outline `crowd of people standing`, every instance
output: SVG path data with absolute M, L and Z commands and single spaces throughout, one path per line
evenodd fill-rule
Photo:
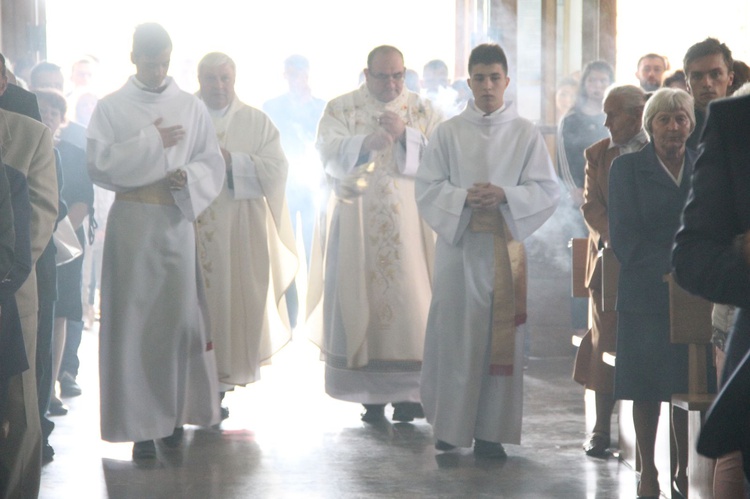
M 588 456 L 604 457 L 610 444 L 610 421 L 616 399 L 632 400 L 640 467 L 639 497 L 659 496 L 654 444 L 661 402 L 686 388 L 687 352 L 669 341 L 668 294 L 662 276 L 672 270 L 672 248 L 690 188 L 709 102 L 729 95 L 737 84 L 730 50 L 713 38 L 690 47 L 683 62 L 685 89 L 666 88 L 667 58 L 649 53 L 636 64 L 639 85 L 616 85 L 612 66 L 601 60 L 585 65 L 572 106 L 560 120 L 556 170 L 541 133 L 506 94 L 512 69 L 500 45 L 481 43 L 470 52 L 467 88 L 448 82 L 446 64 L 433 60 L 424 67 L 423 92 L 410 91 L 402 52 L 385 44 L 368 53 L 362 86 L 327 103 L 312 96 L 307 80 L 309 62 L 299 55 L 284 61 L 289 91 L 258 110 L 241 102 L 234 92 L 238 68 L 226 53 L 210 52 L 199 62 L 197 95 L 185 93 L 168 74 L 173 42 L 162 26 L 148 22 L 135 28 L 131 57 L 136 71 L 120 89 L 98 100 L 83 86 L 66 97 L 61 67 L 42 61 L 31 72 L 28 92 L 7 82 L 8 69 L 1 60 L 0 118 L 24 140 L 1 137 L 5 174 L 0 176 L 0 250 L 3 364 L 0 373 L 0 474 L 3 497 L 36 495 L 40 465 L 53 459 L 51 417 L 67 412 L 59 397 L 79 396 L 77 351 L 85 320 L 84 276 L 100 283 L 99 371 L 102 439 L 133 444 L 133 461 L 157 459 L 157 444 L 178 448 L 186 424 L 213 426 L 229 416 L 225 393 L 260 379 L 260 367 L 289 340 L 305 295 L 308 314 L 319 306 L 321 323 L 311 333 L 325 363 L 325 392 L 332 397 L 362 405 L 366 424 L 384 420 L 390 403 L 394 422 L 425 418 L 432 426 L 437 452 L 470 446 L 478 458 L 505 459 L 504 443 L 520 444 L 523 400 L 523 365 L 527 315 L 527 268 L 524 241 L 562 208 L 578 219 L 571 236 L 589 236 L 588 302 L 571 302 L 572 328 L 585 335 L 573 378 L 596 392 L 596 424 L 583 446 Z M 617 311 L 604 311 L 596 273 L 599 251 L 610 247 L 621 264 Z M 735 450 L 717 470 L 718 495 L 743 491 L 742 454 Z M 685 422 L 677 412 L 671 417 L 680 458 L 674 477 L 676 490 L 687 493 Z M 84 265 L 84 249 L 95 242 L 97 223 L 106 227 L 101 267 Z M 79 253 L 60 262 L 61 225 L 71 226 Z M 294 284 L 300 265 L 310 270 L 309 293 L 299 293 Z M 95 196 L 102 188 L 115 199 L 99 213 Z M 294 225 L 299 221 L 306 259 L 297 254 Z M 617 350 L 617 367 L 603 365 L 601 353 Z M 74 75 L 90 72 L 94 59 L 74 64 Z M 729 351 L 727 366 L 739 366 L 744 350 Z M 701 293 L 699 278 L 680 277 Z M 84 125 L 66 118 L 74 108 Z M 743 298 L 714 301 L 744 306 Z

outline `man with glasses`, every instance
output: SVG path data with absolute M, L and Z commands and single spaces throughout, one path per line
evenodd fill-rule
M 318 147 L 335 199 L 329 207 L 330 224 L 327 232 L 323 337 L 320 344 L 326 364 L 326 392 L 334 398 L 363 404 L 366 410 L 362 418 L 366 423 L 383 420 L 385 404 L 394 404 L 393 420 L 410 421 L 423 415 L 418 395 L 424 334 L 431 293 L 433 234 L 419 217 L 414 196 L 414 176 L 427 138 L 441 119 L 430 103 L 404 88 L 405 67 L 402 53 L 393 46 L 379 46 L 369 54 L 363 86 L 328 103 L 318 128 Z

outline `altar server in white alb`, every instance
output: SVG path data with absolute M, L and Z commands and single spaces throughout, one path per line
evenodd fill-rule
M 506 55 L 497 44 L 485 44 L 475 47 L 470 56 L 468 82 L 474 97 L 463 112 L 438 127 L 425 152 L 416 177 L 417 202 L 422 216 L 438 234 L 432 299 L 427 327 L 421 385 L 421 397 L 427 419 L 432 424 L 438 450 L 445 451 L 474 444 L 474 453 L 479 457 L 502 458 L 506 456 L 502 443 L 519 444 L 521 432 L 524 325 L 526 319 L 526 263 L 522 240 L 539 228 L 554 212 L 559 196 L 559 190 L 552 164 L 541 134 L 531 122 L 520 117 L 514 103 L 503 98 L 509 83 Z
M 318 126 L 318 146 L 335 198 L 335 205 L 329 208 L 330 222 L 328 233 L 325 274 L 324 335 L 321 346 L 326 364 L 325 391 L 334 398 L 365 404 L 364 421 L 382 420 L 386 403 L 394 403 L 394 420 L 407 421 L 423 416 L 419 400 L 419 383 L 425 327 L 429 305 L 434 235 L 419 217 L 414 196 L 414 177 L 422 151 L 440 116 L 428 102 L 404 87 L 404 56 L 393 46 L 380 46 L 370 52 L 365 71 L 366 83 L 356 90 L 330 101 Z
M 183 424 L 211 425 L 218 422 L 216 366 L 205 317 L 206 312 L 198 266 L 193 221 L 217 197 L 224 183 L 225 168 L 211 120 L 202 101 L 180 90 L 167 74 L 172 46 L 168 33 L 158 24 L 142 24 L 135 29 L 131 59 L 137 71 L 120 90 L 100 100 L 88 128 L 88 165 L 90 176 L 97 185 L 116 192 L 115 201 L 109 213 L 103 259 L 100 345 L 101 427 L 103 440 L 134 442 L 133 459 L 155 458 L 155 438 L 164 437 L 167 445 L 179 444 Z
M 234 385 L 244 385 L 260 379 L 260 366 L 291 339 L 284 295 L 294 278 L 298 265 L 292 228 L 285 197 L 288 164 L 282 149 L 279 132 L 266 114 L 241 102 L 235 95 L 236 65 L 227 54 L 214 52 L 206 55 L 198 65 L 199 95 L 211 115 L 224 159 L 227 177 L 220 195 L 198 218 L 196 223 L 199 253 L 206 294 L 221 391 L 231 390 Z M 228 408 L 222 408 L 222 417 L 228 416 Z

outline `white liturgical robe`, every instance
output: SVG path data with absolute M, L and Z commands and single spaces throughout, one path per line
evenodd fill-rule
M 495 292 L 495 238 L 492 233 L 471 231 L 469 225 L 473 210 L 466 206 L 467 189 L 477 183 L 489 182 L 504 189 L 508 203 L 501 205 L 500 212 L 514 239 L 520 242 L 542 225 L 554 212 L 560 194 L 553 167 L 541 134 L 531 122 L 519 117 L 513 102 L 488 116 L 478 110 L 471 101 L 462 113 L 439 126 L 425 152 L 416 179 L 416 193 L 420 214 L 437 233 L 433 294 L 427 327 L 421 385 L 421 397 L 427 419 L 433 426 L 435 438 L 453 445 L 468 447 L 474 438 L 501 443 L 520 443 L 522 406 L 523 327 L 516 327 L 512 369 L 503 376 L 491 371 L 491 353 L 493 298 Z
M 165 80 L 166 88 L 160 93 L 147 91 L 132 77 L 121 89 L 99 101 L 88 129 L 88 167 L 91 178 L 96 184 L 117 193 L 108 219 L 104 249 L 101 294 L 100 361 L 101 429 L 103 439 L 110 441 L 143 441 L 170 435 L 181 424 L 213 425 L 219 421 L 218 387 L 214 354 L 208 332 L 202 283 L 199 272 L 193 221 L 218 195 L 223 184 L 225 169 L 213 126 L 204 105 L 197 98 L 180 90 L 170 77 Z M 160 127 L 183 125 L 186 136 L 176 145 L 165 149 L 155 123 L 161 118 Z M 187 173 L 186 187 L 171 191 L 165 177 L 179 168 Z
M 317 339 L 326 363 L 326 392 L 334 398 L 368 404 L 419 401 L 419 378 L 427 313 L 429 307 L 434 238 L 432 231 L 419 217 L 414 196 L 414 174 L 427 139 L 441 118 L 429 103 L 405 89 L 394 101 L 383 103 L 374 98 L 365 85 L 357 90 L 334 99 L 327 106 L 318 128 L 318 147 L 335 197 L 329 210 L 325 264 L 323 336 Z M 378 117 L 387 110 L 397 113 L 406 123 L 405 144 L 398 141 L 387 149 L 361 157 L 361 146 L 366 136 L 379 128 Z M 311 269 L 311 290 L 315 272 Z
M 279 132 L 268 117 L 262 112 L 244 104 L 236 97 L 226 110 L 210 110 L 220 146 L 230 152 L 232 159 L 232 172 L 215 202 L 200 215 L 196 223 L 200 258 L 220 383 L 243 386 L 260 378 L 260 366 L 291 339 L 284 295 L 294 278 L 298 265 L 291 222 L 285 199 L 285 187 L 288 165 L 280 144 Z

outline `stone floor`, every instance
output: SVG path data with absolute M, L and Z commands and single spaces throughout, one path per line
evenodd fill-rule
M 130 460 L 131 444 L 111 444 L 99 440 L 96 332 L 86 330 L 81 349 L 83 365 L 79 380 L 84 392 L 82 396 L 65 400 L 71 411 L 66 416 L 54 418 L 57 426 L 50 440 L 57 453 L 54 461 L 43 468 L 41 497 L 46 499 L 73 498 L 440 498 L 635 498 L 636 474 L 614 456 L 604 460 L 585 457 L 580 447 L 584 435 L 582 389 L 570 380 L 572 356 L 530 360 L 526 375 L 523 437 L 522 446 L 506 445 L 509 457 L 502 461 L 476 460 L 469 449 L 441 454 L 434 451 L 431 427 L 424 422 L 370 425 L 360 422 L 360 406 L 331 399 L 323 392 L 323 369 L 314 346 L 302 338 L 294 341 L 274 358 L 274 365 L 263 368 L 263 380 L 226 396 L 232 415 L 217 428 L 187 427 L 182 446 L 174 450 L 158 445 L 158 460 L 153 466 L 139 467 Z

